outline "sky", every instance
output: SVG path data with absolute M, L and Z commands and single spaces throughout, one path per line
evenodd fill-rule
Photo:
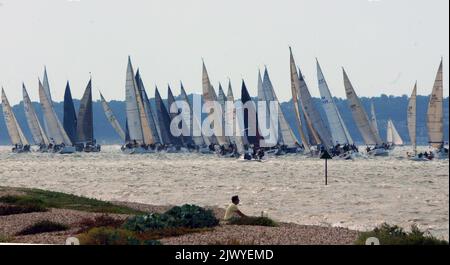
M 266 65 L 279 99 L 285 101 L 291 99 L 288 46 L 292 47 L 297 64 L 301 69 L 313 96 L 318 96 L 315 58 L 318 58 L 333 96 L 345 97 L 341 67 L 345 68 L 359 96 L 397 95 L 410 94 L 416 79 L 418 83 L 418 94 L 428 95 L 431 91 L 440 59 L 444 60 L 444 96 L 448 96 L 449 26 L 449 0 L 196 0 L 0 0 L 0 84 L 5 90 L 11 104 L 18 104 L 22 98 L 21 85 L 24 81 L 33 102 L 38 100 L 38 77 L 42 77 L 44 65 L 48 71 L 53 100 L 62 102 L 66 80 L 70 81 L 73 98 L 81 98 L 91 72 L 93 78 L 94 100 L 99 98 L 97 91 L 101 91 L 107 99 L 123 100 L 125 96 L 125 77 L 128 54 L 135 68 L 139 67 L 149 95 L 154 95 L 154 86 L 158 86 L 162 95 L 167 95 L 167 85 L 170 84 L 174 94 L 178 94 L 180 79 L 189 93 L 201 93 L 201 63 L 204 58 L 214 88 L 221 82 L 224 86 L 231 77 L 234 95 L 239 97 L 241 80 L 244 79 L 251 94 L 256 97 L 257 72 Z

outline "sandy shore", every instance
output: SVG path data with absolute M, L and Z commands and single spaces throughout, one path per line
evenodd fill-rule
M 280 244 L 284 245 L 309 244 L 352 244 L 358 236 L 358 232 L 344 228 L 308 225 L 302 225 L 291 223 L 280 223 L 279 227 L 246 226 L 224 225 L 220 225 L 216 227 L 211 231 L 185 235 L 176 237 L 164 238 L 159 241 L 166 245 L 183 245 L 198 244 L 202 245 L 215 244 Z M 79 222 L 86 218 L 93 218 L 103 214 L 65 209 L 51 209 L 46 212 L 37 212 L 31 213 L 0 216 L 0 236 L 4 238 L 10 238 L 9 243 L 57 244 L 64 244 L 68 237 L 76 236 L 80 228 Z M 67 225 L 71 228 L 66 231 L 23 236 L 16 236 L 17 233 L 28 226 L 42 220 L 47 220 Z M 148 212 L 164 212 L 172 206 L 162 206 L 128 202 L 112 202 L 115 204 L 129 207 L 138 210 Z M 214 212 L 218 218 L 222 218 L 224 214 L 224 209 L 216 207 L 210 207 Z M 124 220 L 130 215 L 120 214 L 109 214 L 107 215 L 116 219 Z M 2 190 L 0 196 L 9 195 L 18 195 L 17 191 L 13 190 Z

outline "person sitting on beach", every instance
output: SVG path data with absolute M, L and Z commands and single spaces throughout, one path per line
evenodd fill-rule
M 236 195 L 231 198 L 232 203 L 228 206 L 225 213 L 224 220 L 227 221 L 234 217 L 238 217 L 236 216 L 242 217 L 246 217 L 246 215 L 244 214 L 239 210 L 237 205 L 238 205 L 240 201 L 238 196 Z

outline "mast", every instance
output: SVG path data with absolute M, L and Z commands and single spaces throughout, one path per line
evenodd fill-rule
M 168 85 L 168 92 L 167 105 L 167 109 L 170 120 L 169 127 L 169 132 L 170 130 L 170 125 L 172 121 L 176 116 L 180 114 L 178 107 L 176 104 L 176 101 L 171 90 L 170 85 Z M 183 143 L 183 135 L 177 136 L 172 135 L 172 132 L 171 135 L 175 144 L 178 145 L 182 145 Z M 170 110 L 172 106 L 174 103 L 177 109 L 177 113 L 172 113 Z

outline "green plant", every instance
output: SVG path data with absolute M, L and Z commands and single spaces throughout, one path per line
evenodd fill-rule
M 248 216 L 250 217 L 234 217 L 229 220 L 228 219 L 228 224 L 235 225 L 245 225 L 260 226 L 264 226 L 275 227 L 279 225 L 273 220 L 267 217 L 254 217 Z
M 366 240 L 370 237 L 375 237 L 379 240 L 381 245 L 448 245 L 447 241 L 438 239 L 433 236 L 428 232 L 424 232 L 419 229 L 416 225 L 411 225 L 411 232 L 406 232 L 400 227 L 396 225 L 391 225 L 384 223 L 379 226 L 368 232 L 361 232 L 355 244 L 360 245 L 365 245 Z
M 19 235 L 29 235 L 43 233 L 49 232 L 64 231 L 70 228 L 67 225 L 50 221 L 46 220 L 44 220 L 36 223 L 25 228 L 16 234 Z
M 215 218 L 214 214 L 211 210 L 207 210 L 198 206 L 192 205 L 184 205 L 180 207 L 177 206 L 172 208 L 163 214 L 153 213 L 146 215 L 140 215 L 129 218 L 124 224 L 124 228 L 132 231 L 143 232 L 150 230 L 160 229 L 174 227 L 199 228 L 218 226 L 219 220 Z
M 97 227 L 93 228 L 87 232 L 80 235 L 79 236 L 80 243 L 84 245 L 160 245 L 161 243 L 155 240 L 142 240 L 137 237 L 134 232 L 127 230 L 108 227 Z
M 4 216 L 8 215 L 19 214 L 29 213 L 36 212 L 43 212 L 47 211 L 47 209 L 41 206 L 37 205 L 0 205 L 0 216 Z
M 176 206 L 165 212 L 165 214 L 174 217 L 178 222 L 177 226 L 184 227 L 194 228 L 211 227 L 218 225 L 219 221 L 215 216 L 213 211 L 208 209 L 203 208 L 196 205 L 186 204 L 182 206 Z

